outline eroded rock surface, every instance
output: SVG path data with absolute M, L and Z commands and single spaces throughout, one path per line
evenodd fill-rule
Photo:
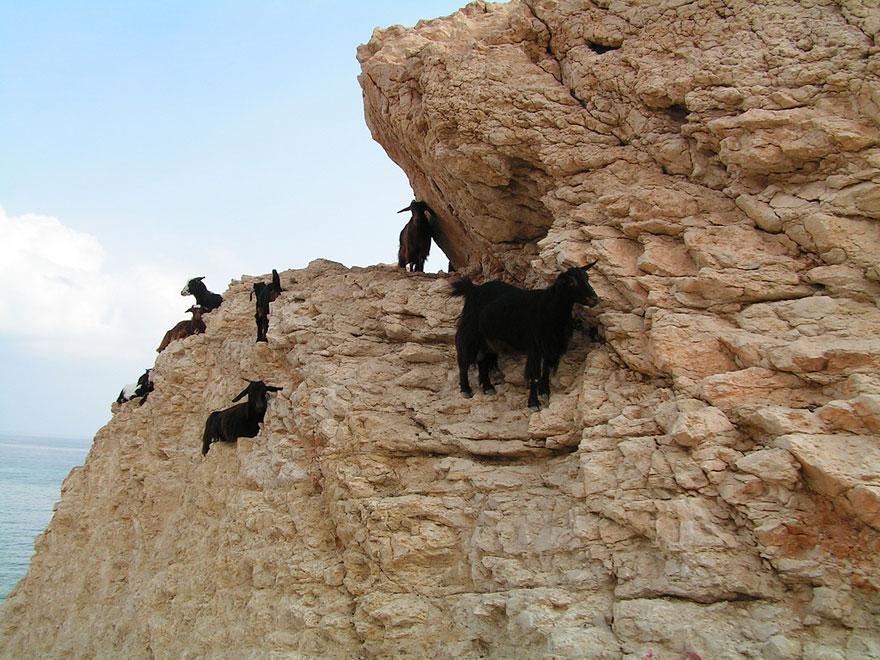
M 616 604 L 607 618 L 622 653 L 698 651 L 713 657 L 818 657 L 825 652 L 848 658 L 877 652 L 877 635 L 853 632 L 877 627 L 876 563 L 880 441 L 878 430 L 880 206 L 878 17 L 869 2 L 567 2 L 528 0 L 503 6 L 475 3 L 447 19 L 379 31 L 359 50 L 368 124 L 376 138 L 440 215 L 440 244 L 463 271 L 545 283 L 560 266 L 599 258 L 593 279 L 603 301 L 597 312 L 608 345 L 589 353 L 578 408 L 583 435 L 577 453 L 587 508 L 629 546 L 609 546 Z M 696 624 L 703 603 L 735 602 Z M 846 608 L 822 607 L 810 590 L 846 602 Z M 782 608 L 760 635 L 768 608 Z
M 126 403 L 99 434 L 85 467 L 69 476 L 55 518 L 39 541 L 31 570 L 4 606 L 0 652 L 7 657 L 82 655 L 146 657 L 341 656 L 678 658 L 855 658 L 880 657 L 880 274 L 879 15 L 871 2 L 674 0 L 648 3 L 532 0 L 501 5 L 474 3 L 452 17 L 378 31 L 359 51 L 367 122 L 375 136 L 441 218 L 438 240 L 456 266 L 478 279 L 494 276 L 542 286 L 563 266 L 598 259 L 590 277 L 603 302 L 593 311 L 578 310 L 579 328 L 553 382 L 551 405 L 532 415 L 526 408 L 521 359 L 502 358 L 499 394 L 464 400 L 458 393 L 453 340 L 460 300 L 449 297 L 446 276 L 412 275 L 387 266 L 349 270 L 326 261 L 281 274 L 286 291 L 273 305 L 268 345 L 255 345 L 248 281 L 232 284 L 223 307 L 209 316 L 207 333 L 175 343 L 156 361 L 156 390 L 142 408 Z M 241 390 L 243 376 L 284 386 L 272 399 L 260 436 L 198 454 L 204 418 Z M 605 341 L 590 341 L 594 324 Z

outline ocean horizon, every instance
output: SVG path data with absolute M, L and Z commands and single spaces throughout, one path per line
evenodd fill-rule
M 44 531 L 53 514 L 55 503 L 60 500 L 60 491 L 63 480 L 74 467 L 83 465 L 93 440 L 82 438 L 66 438 L 0 433 L 0 602 L 4 601 L 17 583 L 25 574 L 34 552 L 34 542 L 37 536 Z

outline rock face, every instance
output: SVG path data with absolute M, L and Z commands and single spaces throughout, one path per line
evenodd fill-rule
M 590 277 L 603 303 L 581 321 L 553 383 L 552 403 L 537 414 L 526 410 L 521 358 L 503 357 L 497 396 L 459 397 L 455 368 L 454 323 L 460 308 L 445 276 L 413 275 L 385 266 L 349 270 L 326 261 L 281 274 L 285 292 L 273 305 L 268 345 L 255 345 L 249 280 L 233 283 L 203 334 L 173 344 L 156 360 L 156 389 L 143 407 L 124 403 L 100 432 L 85 466 L 72 473 L 28 573 L 3 607 L 0 648 L 2 656 L 181 657 L 352 656 L 670 658 L 880 658 L 880 272 L 880 55 L 876 45 L 880 16 L 868 0 L 759 3 L 715 0 L 646 2 L 515 1 L 505 5 L 475 3 L 448 18 L 379 31 L 359 50 L 367 123 L 378 140 L 440 217 L 437 240 L 461 271 L 544 286 L 562 266 L 598 259 Z M 204 419 L 243 388 L 242 376 L 278 385 L 259 436 L 198 453 Z M 588 325 L 597 325 L 604 342 L 591 342 Z

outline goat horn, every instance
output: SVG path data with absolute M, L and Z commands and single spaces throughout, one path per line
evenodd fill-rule
M 598 261 L 598 259 L 597 259 L 592 262 L 582 267 L 583 270 L 588 270 L 594 266 Z
M 412 206 L 412 203 L 411 205 L 404 208 L 397 212 L 397 213 L 401 213 L 406 211 L 410 211 Z
M 250 388 L 250 385 L 249 385 L 236 396 L 231 401 L 236 402 L 247 394 Z

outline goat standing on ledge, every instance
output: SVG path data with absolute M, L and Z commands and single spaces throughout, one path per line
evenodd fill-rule
M 202 454 L 206 455 L 212 443 L 219 441 L 233 442 L 240 437 L 255 437 L 259 431 L 259 426 L 263 421 L 267 407 L 267 393 L 280 391 L 284 388 L 268 385 L 261 381 L 249 381 L 249 385 L 231 401 L 235 402 L 247 395 L 247 401 L 223 410 L 212 412 L 206 421 L 202 442 Z
M 205 333 L 206 326 L 202 318 L 202 307 L 195 305 L 185 311 L 192 313 L 192 318 L 178 323 L 164 335 L 157 352 L 162 352 L 171 342 L 188 337 L 195 334 Z
M 423 272 L 425 262 L 429 255 L 432 237 L 432 231 L 429 214 L 436 218 L 436 215 L 427 203 L 413 200 L 409 206 L 397 212 L 411 211 L 411 218 L 400 233 L 399 241 L 398 264 L 399 268 L 408 268 L 413 272 Z
M 539 410 L 539 394 L 547 403 L 550 395 L 549 376 L 557 367 L 568 346 L 573 326 L 571 315 L 574 302 L 592 307 L 600 301 L 590 285 L 587 272 L 596 262 L 586 266 L 571 268 L 560 274 L 552 285 L 544 289 L 527 290 L 499 281 L 476 285 L 465 277 L 452 284 L 452 295 L 466 298 L 456 333 L 456 345 L 460 379 L 460 391 L 468 399 L 473 395 L 468 380 L 468 370 L 471 364 L 477 363 L 480 384 L 485 394 L 496 392 L 490 380 L 490 370 L 496 367 L 498 347 L 526 354 L 525 378 L 529 386 L 528 408 Z
M 276 270 L 272 269 L 272 280 L 270 284 L 259 282 L 253 284 L 253 290 L 252 297 L 256 295 L 256 306 L 255 317 L 257 329 L 257 342 L 268 342 L 267 335 L 269 323 L 269 304 L 275 300 L 283 290 L 281 287 L 280 278 Z
M 189 280 L 185 286 L 181 291 L 181 296 L 186 296 L 191 295 L 195 296 L 197 304 L 202 308 L 203 313 L 207 313 L 217 308 L 222 304 L 223 300 L 222 296 L 209 291 L 202 281 L 205 277 L 201 276 Z

